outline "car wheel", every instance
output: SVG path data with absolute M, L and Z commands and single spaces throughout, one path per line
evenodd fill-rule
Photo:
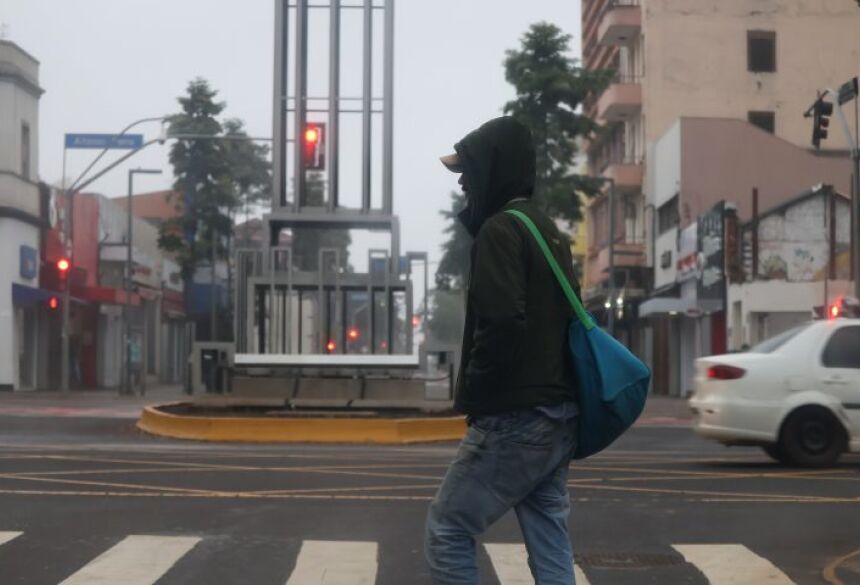
M 767 455 L 776 461 L 783 464 L 788 464 L 789 462 L 783 450 L 779 444 L 770 444 L 766 445 L 763 445 L 762 448 Z
M 839 422 L 829 410 L 821 407 L 808 407 L 799 410 L 789 416 L 783 427 L 778 447 L 790 464 L 807 467 L 820 467 L 834 464 L 844 450 L 846 442 L 844 431 Z

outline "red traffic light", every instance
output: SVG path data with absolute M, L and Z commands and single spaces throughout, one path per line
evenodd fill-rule
M 416 328 L 420 326 L 421 322 L 421 318 L 417 315 L 413 315 L 412 320 L 412 326 Z
M 71 266 L 70 259 L 63 257 L 58 260 L 56 264 L 57 268 L 60 272 L 60 273 L 64 274 L 68 272 Z
M 303 155 L 305 168 L 308 170 L 324 170 L 325 166 L 325 123 L 315 122 L 306 125 L 302 134 L 303 142 Z
M 327 351 L 330 353 L 334 352 L 336 348 L 336 344 L 333 340 L 329 340 L 329 341 L 326 346 Z
M 48 302 L 48 306 L 51 310 L 55 310 L 58 308 L 59 304 L 57 297 L 55 297 L 51 296 Z
M 830 318 L 833 319 L 839 317 L 840 313 L 840 309 L 838 305 L 831 305 L 829 313 Z
M 349 339 L 352 341 L 358 340 L 360 336 L 360 333 L 358 329 L 354 327 L 353 327 L 348 330 L 347 334 Z

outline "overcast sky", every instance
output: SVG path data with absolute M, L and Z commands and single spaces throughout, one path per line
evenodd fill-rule
M 0 23 L 5 23 L 6 36 L 41 61 L 40 83 L 46 91 L 40 103 L 40 178 L 51 183 L 61 179 L 64 132 L 116 132 L 135 119 L 178 111 L 176 99 L 193 77 L 205 77 L 219 92 L 219 99 L 227 102 L 226 116 L 242 118 L 253 136 L 271 136 L 273 0 L 4 0 L 0 6 Z M 439 259 L 444 225 L 437 211 L 448 205 L 448 193 L 457 187 L 456 177 L 445 171 L 436 157 L 449 151 L 456 140 L 483 121 L 500 114 L 502 105 L 514 94 L 504 79 L 502 63 L 506 49 L 518 47 L 520 37 L 530 24 L 545 19 L 573 35 L 572 49 L 577 57 L 580 50 L 580 0 L 399 0 L 396 4 L 394 206 L 401 219 L 402 250 L 428 250 L 433 260 Z M 93 185 L 92 189 L 114 198 L 127 192 L 127 167 L 163 168 L 163 176 L 136 176 L 136 192 L 169 188 L 173 180 L 166 147 L 153 146 Z M 69 151 L 67 177 L 80 173 L 96 151 Z M 157 124 L 141 127 L 148 138 L 157 135 Z

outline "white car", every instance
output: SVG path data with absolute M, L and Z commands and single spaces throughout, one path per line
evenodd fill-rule
M 701 358 L 696 361 L 695 393 L 688 402 L 696 416 L 694 430 L 702 436 L 729 445 L 758 445 L 779 462 L 803 466 L 826 466 L 834 463 L 844 451 L 860 452 L 860 318 L 814 321 L 789 330 L 758 345 L 745 352 Z

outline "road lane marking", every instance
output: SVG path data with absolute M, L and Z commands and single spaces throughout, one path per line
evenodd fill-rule
M 152 585 L 202 539 L 193 537 L 157 536 L 131 535 L 86 565 L 74 574 L 59 584 L 62 585 L 114 585 L 120 583 L 124 585 Z
M 0 545 L 4 544 L 8 542 L 21 535 L 23 532 L 5 531 L 0 531 Z
M 524 544 L 511 544 L 485 543 L 484 547 L 489 557 L 501 585 L 534 585 L 534 580 L 528 566 L 528 554 Z M 574 572 L 577 585 L 590 585 L 586 576 L 578 566 L 574 564 Z
M 822 576 L 826 581 L 832 585 L 845 585 L 844 583 L 836 574 L 837 569 L 848 560 L 856 556 L 860 555 L 860 549 L 857 550 L 838 558 L 831 562 L 823 571 Z
M 377 569 L 378 547 L 377 542 L 339 541 L 303 541 L 295 567 L 286 585 L 374 585 L 376 581 Z
M 204 490 L 188 488 L 137 484 L 107 482 L 64 479 L 58 478 L 34 477 L 22 475 L 0 474 L 0 479 L 7 479 L 25 481 L 79 485 L 101 487 L 112 487 L 138 489 L 151 491 L 178 492 L 194 493 L 204 495 L 208 495 L 212 493 L 221 493 L 208 490 Z
M 795 583 L 769 561 L 753 552 L 743 545 L 735 544 L 709 544 L 703 545 L 690 544 L 686 545 L 672 545 L 674 549 L 683 555 L 686 561 L 700 570 L 712 584 L 751 585 L 795 585 Z
M 846 502 L 859 502 L 860 498 L 840 498 L 786 494 L 751 493 L 741 492 L 695 490 L 679 489 L 638 487 L 630 486 L 617 486 L 586 484 L 585 483 L 573 484 L 568 483 L 570 487 L 574 487 L 581 490 L 586 489 L 642 493 L 665 494 L 675 494 L 692 496 L 742 498 L 769 499 L 791 501 L 818 502 L 831 502 L 835 501 Z

